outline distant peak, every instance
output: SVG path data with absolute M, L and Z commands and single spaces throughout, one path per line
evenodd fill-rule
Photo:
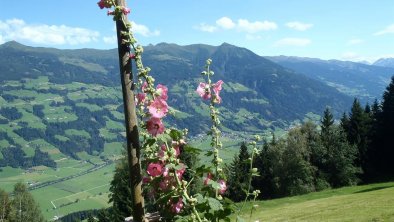
M 26 47 L 26 46 L 16 41 L 12 40 L 12 41 L 5 42 L 4 44 L 0 45 L 2 47 L 8 47 L 17 48 Z

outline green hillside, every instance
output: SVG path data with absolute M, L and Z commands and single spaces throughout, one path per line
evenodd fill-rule
M 388 183 L 380 183 L 368 185 L 340 188 L 298 196 L 264 201 L 259 201 L 255 203 L 249 202 L 243 211 L 242 218 L 249 218 L 249 214 L 250 210 L 253 205 L 258 205 L 257 209 L 253 214 L 251 221 L 297 221 L 301 222 L 324 221 L 382 221 L 394 221 L 394 182 Z

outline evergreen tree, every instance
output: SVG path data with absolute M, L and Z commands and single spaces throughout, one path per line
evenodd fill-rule
M 351 111 L 349 115 L 349 122 L 348 127 L 349 128 L 345 129 L 349 143 L 356 146 L 358 150 L 358 156 L 356 160 L 356 165 L 361 167 L 364 173 L 369 171 L 368 162 L 369 157 L 368 156 L 368 149 L 370 142 L 370 137 L 371 123 L 372 123 L 370 115 L 365 113 L 365 110 L 361 106 L 358 100 L 355 99 L 352 106 Z
M 10 201 L 8 193 L 1 189 L 0 190 L 0 222 L 4 222 L 8 221 L 9 217 L 9 216 L 11 209 Z
M 239 152 L 238 156 L 235 156 L 232 163 L 230 165 L 228 171 L 229 175 L 228 176 L 228 197 L 234 201 L 240 201 L 245 199 L 248 185 L 249 181 L 249 161 L 250 155 L 247 147 L 245 143 L 242 143 Z
M 376 134 L 374 138 L 373 145 L 374 152 L 377 154 L 374 162 L 377 168 L 377 172 L 385 175 L 380 176 L 390 177 L 394 177 L 394 161 L 392 160 L 394 156 L 394 144 L 393 140 L 394 136 L 394 76 L 393 76 L 389 85 L 383 95 L 383 98 L 381 106 L 381 111 L 378 110 L 377 120 L 376 125 Z
M 124 156 L 117 164 L 115 169 L 115 173 L 112 181 L 111 182 L 110 188 L 109 203 L 112 203 L 111 217 L 111 221 L 116 222 L 123 222 L 124 218 L 128 217 L 132 215 L 132 196 L 130 188 L 129 176 L 127 159 Z
M 42 215 L 38 205 L 35 201 L 33 197 L 28 191 L 26 185 L 25 185 L 21 183 L 17 183 L 16 185 L 15 183 L 13 194 L 14 194 L 13 198 L 11 202 L 11 208 L 12 208 L 9 221 L 12 222 L 26 221 L 43 222 L 45 221 Z
M 330 129 L 333 124 L 334 124 L 334 119 L 333 115 L 330 111 L 329 108 L 326 108 L 324 112 L 323 117 L 321 121 L 321 133 L 322 135 L 331 133 L 330 132 Z

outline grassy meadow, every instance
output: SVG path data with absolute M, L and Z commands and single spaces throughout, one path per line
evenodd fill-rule
M 303 195 L 264 201 L 248 202 L 242 211 L 241 216 L 245 219 L 249 219 L 251 209 L 253 205 L 258 205 L 249 221 L 288 221 L 311 222 L 319 221 L 334 222 L 343 222 L 347 221 L 362 222 L 389 222 L 394 221 L 394 182 L 380 183 L 367 185 L 347 187 L 336 189 L 331 189 L 319 192 Z

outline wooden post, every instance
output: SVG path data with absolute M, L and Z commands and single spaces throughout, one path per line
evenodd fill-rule
M 133 89 L 133 78 L 131 66 L 131 59 L 129 59 L 130 53 L 130 49 L 128 45 L 122 44 L 122 38 L 121 31 L 127 31 L 127 29 L 124 25 L 127 21 L 127 16 L 123 15 L 122 14 L 124 22 L 117 20 L 116 23 L 118 44 L 119 62 L 123 99 L 127 142 L 127 153 L 130 178 L 130 182 L 133 204 L 133 217 L 136 222 L 145 222 L 144 201 L 142 193 L 142 180 L 140 160 L 140 148 L 138 128 L 138 123 L 136 115 L 136 108 Z M 116 0 L 116 5 L 126 7 L 125 0 Z

